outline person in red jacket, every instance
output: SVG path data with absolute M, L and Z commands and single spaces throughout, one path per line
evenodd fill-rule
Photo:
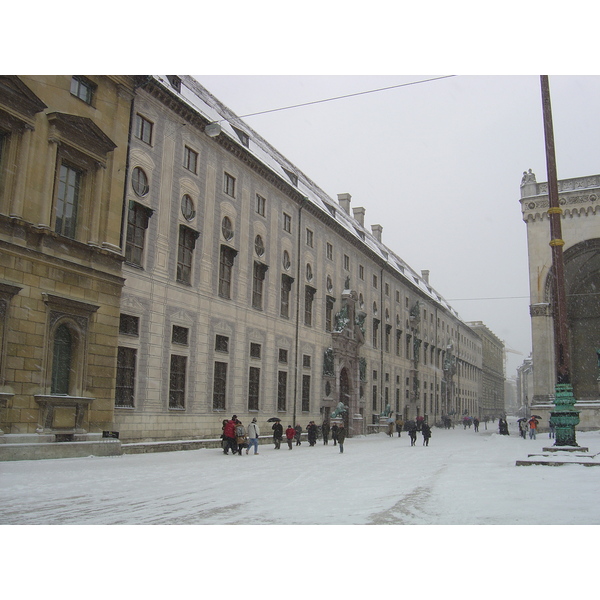
M 290 425 L 288 425 L 288 427 L 285 432 L 286 437 L 289 449 L 291 450 L 292 448 L 292 443 L 296 434 L 296 430 Z
M 237 415 L 233 415 L 232 419 L 228 421 L 225 425 L 223 430 L 224 444 L 224 454 L 228 454 L 230 447 L 234 455 L 237 451 L 236 432 L 236 425 Z

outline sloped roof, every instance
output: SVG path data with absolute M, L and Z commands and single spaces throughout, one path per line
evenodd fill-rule
M 413 288 L 417 288 L 422 293 L 460 319 L 458 314 L 437 291 L 393 251 L 380 242 L 354 218 L 347 213 L 314 182 L 248 125 L 191 76 L 180 76 L 181 86 L 173 86 L 166 75 L 154 75 L 153 79 L 172 93 L 177 95 L 187 104 L 210 122 L 218 122 L 221 127 L 221 135 L 226 135 L 237 143 L 241 143 L 255 158 L 277 175 L 291 184 L 314 206 L 328 214 L 354 238 L 374 253 Z

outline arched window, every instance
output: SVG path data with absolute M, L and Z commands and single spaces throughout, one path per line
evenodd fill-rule
M 72 335 L 67 325 L 63 324 L 57 328 L 54 339 L 52 366 L 52 374 L 51 393 L 59 395 L 69 395 L 69 389 L 73 344 Z

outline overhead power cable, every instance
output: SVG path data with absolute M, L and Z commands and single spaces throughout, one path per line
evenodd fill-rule
M 242 115 L 238 118 L 244 118 L 275 112 L 301 107 L 327 102 L 353 97 L 368 94 L 385 91 L 393 89 L 415 85 L 439 80 L 447 78 L 456 77 L 456 75 L 448 75 L 407 83 L 369 90 L 318 100 L 267 110 Z

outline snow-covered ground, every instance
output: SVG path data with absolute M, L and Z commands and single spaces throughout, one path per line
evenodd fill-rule
M 434 525 L 600 525 L 600 467 L 571 466 L 515 466 L 515 461 L 554 443 L 543 433 L 535 440 L 522 440 L 511 422 L 511 436 L 498 436 L 496 426 L 481 424 L 479 433 L 458 426 L 451 431 L 434 428 L 429 447 L 423 447 L 420 434 L 415 447 L 411 447 L 406 433 L 392 439 L 383 434 L 347 439 L 343 455 L 330 443 L 309 447 L 306 442 L 290 451 L 285 444 L 278 451 L 270 444 L 260 446 L 258 455 L 226 456 L 218 449 L 135 455 L 0 463 L 0 525 Z M 284 532 L 293 531 L 296 541 L 307 536 L 319 547 L 326 544 L 334 559 L 357 549 L 351 542 L 360 538 L 356 529 L 275 528 L 271 530 L 247 528 L 237 550 L 252 553 L 253 541 L 270 540 L 278 531 L 275 556 L 295 548 Z M 206 529 L 183 528 L 185 540 L 191 535 L 198 544 L 196 553 L 219 547 L 221 536 L 235 538 L 231 528 L 217 528 L 217 544 Z M 414 539 L 413 533 L 424 529 L 393 528 L 391 536 L 385 535 L 391 553 L 411 552 L 402 540 Z M 594 454 L 600 452 L 600 432 L 577 432 L 577 442 Z M 131 528 L 102 528 L 102 535 L 118 542 L 118 554 L 131 552 L 120 532 L 131 534 Z M 536 528 L 536 553 L 543 538 L 553 544 L 557 537 L 546 533 L 556 529 Z M 2 527 L 4 540 L 22 540 L 22 528 Z M 52 528 L 40 527 L 42 540 L 71 537 Z M 136 538 L 155 540 L 155 528 L 134 528 Z M 509 527 L 511 541 L 521 539 L 524 549 L 532 541 L 525 529 L 521 535 Z M 97 536 L 98 529 L 82 527 L 83 537 Z M 473 535 L 472 528 L 461 528 L 460 539 Z M 486 535 L 486 539 L 502 540 L 499 527 L 498 534 Z M 376 546 L 375 553 L 387 556 L 388 550 Z M 447 532 L 441 534 L 443 545 Z

